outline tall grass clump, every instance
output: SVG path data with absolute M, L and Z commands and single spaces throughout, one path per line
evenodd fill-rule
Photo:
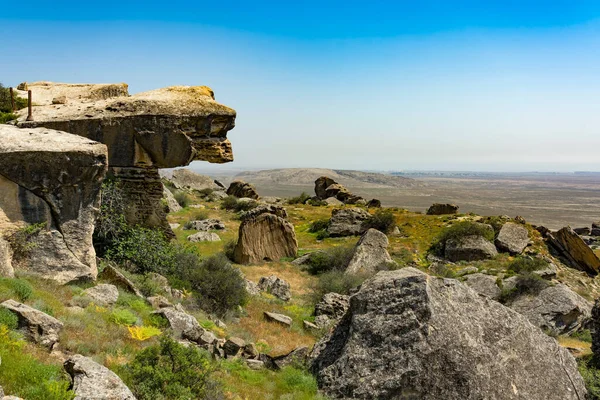
M 373 228 L 382 232 L 386 234 L 391 233 L 396 224 L 395 218 L 393 212 L 390 210 L 378 210 L 375 214 L 371 215 L 368 219 L 364 221 L 363 226 L 367 229 Z

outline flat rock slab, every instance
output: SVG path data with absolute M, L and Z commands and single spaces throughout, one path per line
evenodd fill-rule
M 29 306 L 12 300 L 7 300 L 0 304 L 3 307 L 13 312 L 17 315 L 19 322 L 19 328 L 29 340 L 49 348 L 52 348 L 59 339 L 58 335 L 63 326 L 62 322 L 55 318 Z
M 287 327 L 291 327 L 293 321 L 291 317 L 281 314 L 269 312 L 264 312 L 264 316 L 267 321 L 281 324 L 282 325 Z

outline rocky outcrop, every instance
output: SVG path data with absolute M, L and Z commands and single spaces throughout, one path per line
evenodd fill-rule
M 360 235 L 365 231 L 364 222 L 371 216 L 368 212 L 359 208 L 345 208 L 343 209 L 334 209 L 332 212 L 332 216 L 327 230 L 331 237 L 338 237 Z
M 45 128 L 29 129 L 20 129 L 7 125 L 0 125 L 0 236 L 10 236 L 20 229 L 33 224 L 40 226 L 38 233 L 28 238 L 31 245 L 26 254 L 14 254 L 19 260 L 13 259 L 12 265 L 47 279 L 52 279 L 62 284 L 74 281 L 95 279 L 97 274 L 95 252 L 91 241 L 99 203 L 99 191 L 107 169 L 107 153 L 106 146 L 78 136 Z
M 558 252 L 561 257 L 572 267 L 580 270 L 586 272 L 591 275 L 597 275 L 600 270 L 600 260 L 589 246 L 584 242 L 582 238 L 578 235 L 568 226 L 556 232 L 548 233 L 546 237 L 549 242 Z
M 214 180 L 207 176 L 196 173 L 186 168 L 173 170 L 170 180 L 177 189 L 184 189 L 201 191 L 206 189 L 217 190 L 222 190 L 223 188 L 216 184 Z
M 591 319 L 590 330 L 592 333 L 592 351 L 595 357 L 600 358 L 600 298 L 595 301 L 591 314 Z
M 0 304 L 0 305 L 16 314 L 18 318 L 18 325 L 19 329 L 28 339 L 45 347 L 52 348 L 59 339 L 59 333 L 63 326 L 63 323 L 55 318 L 24 304 L 11 300 L 7 300 Z
M 324 200 L 334 198 L 343 203 L 348 204 L 360 204 L 365 205 L 368 203 L 361 197 L 353 194 L 344 186 L 325 176 L 320 176 L 315 182 L 315 192 L 317 199 Z M 327 202 L 334 206 L 331 200 Z
M 381 201 L 377 199 L 372 199 L 368 201 L 366 205 L 369 208 L 381 208 Z
M 162 228 L 166 233 L 171 234 L 162 205 L 163 190 L 158 168 L 171 168 L 187 165 L 196 160 L 218 163 L 233 161 L 231 144 L 227 138 L 227 132 L 234 127 L 236 114 L 234 110 L 216 102 L 213 91 L 205 86 L 174 86 L 129 96 L 124 85 L 77 85 L 43 82 L 28 84 L 33 93 L 33 101 L 38 105 L 33 108 L 34 121 L 26 121 L 26 110 L 20 111 L 17 125 L 24 128 L 43 127 L 65 131 L 105 144 L 108 148 L 109 173 L 121 181 L 124 196 L 127 207 L 125 214 L 128 224 Z M 44 100 L 58 95 L 66 96 L 66 104 L 54 105 Z
M 428 215 L 438 215 L 455 214 L 458 212 L 459 206 L 452 204 L 444 203 L 446 204 L 439 203 L 435 203 L 431 206 L 430 206 L 426 213 Z
M 116 286 L 109 284 L 99 284 L 86 290 L 81 294 L 89 298 L 97 305 L 105 307 L 109 307 L 113 305 L 117 302 L 119 296 L 119 292 Z
M 591 317 L 592 304 L 563 284 L 548 287 L 535 296 L 526 295 L 520 296 L 509 304 L 510 308 L 526 316 L 531 323 L 555 335 L 561 335 L 570 334 L 584 327 Z
M 167 187 L 163 185 L 163 196 L 166 203 L 166 210 L 164 210 L 168 213 L 174 213 L 182 210 L 182 206 L 178 203 L 173 194 Z
M 496 248 L 493 244 L 483 237 L 478 235 L 470 235 L 461 238 L 448 240 L 445 245 L 445 258 L 453 262 L 462 261 L 475 261 L 494 258 L 498 254 Z
M 274 275 L 266 277 L 261 277 L 258 284 L 258 288 L 262 291 L 266 292 L 274 296 L 283 301 L 288 301 L 291 299 L 291 295 L 290 284 L 286 281 Z
M 223 222 L 219 220 L 215 219 L 208 219 L 204 220 L 191 221 L 186 225 L 186 229 L 188 229 L 207 232 L 213 230 L 224 230 L 225 226 Z
M 464 283 L 480 294 L 494 300 L 498 300 L 502 291 L 496 282 L 497 278 L 493 276 L 480 273 L 474 273 L 466 276 Z
M 232 181 L 226 192 L 227 194 L 235 197 L 240 198 L 258 199 L 259 197 L 255 187 L 249 183 L 240 180 Z
M 80 355 L 72 355 L 64 364 L 65 369 L 72 379 L 72 389 L 75 394 L 74 400 L 88 400 L 92 399 L 113 400 L 135 400 L 134 395 L 118 376 L 107 368 L 97 363 L 91 359 Z
M 317 197 L 318 198 L 322 200 L 323 200 L 329 197 L 326 195 L 326 191 L 328 187 L 337 183 L 332 179 L 331 178 L 324 176 L 320 176 L 315 182 L 315 193 Z
M 339 321 L 345 314 L 349 307 L 350 301 L 350 297 L 346 295 L 342 295 L 337 293 L 328 293 L 323 296 L 320 302 L 315 305 L 315 327 L 319 328 L 323 328 L 328 326 L 335 322 Z
M 334 197 L 329 197 L 324 200 L 323 201 L 329 206 L 340 206 L 344 205 L 344 203 Z
M 345 271 L 348 274 L 363 274 L 368 275 L 376 273 L 379 269 L 386 269 L 391 264 L 396 264 L 390 256 L 387 250 L 389 243 L 387 236 L 383 233 L 375 229 L 370 228 L 361 236 L 354 249 L 354 253 Z
M 187 240 L 191 242 L 212 242 L 221 241 L 221 239 L 216 233 L 210 232 L 198 232 L 198 233 L 188 236 Z
M 133 282 L 129 279 L 115 267 L 109 264 L 105 266 L 101 273 L 97 277 L 101 279 L 109 282 L 116 286 L 141 298 L 143 298 L 142 294 L 137 288 Z
M 245 264 L 260 263 L 266 261 L 278 261 L 284 257 L 295 257 L 298 249 L 294 226 L 282 217 L 286 215 L 284 209 L 277 206 L 270 205 L 268 206 L 258 207 L 242 215 L 243 220 L 239 228 L 238 240 L 234 252 L 234 261 L 240 264 Z
M 507 222 L 501 228 L 495 242 L 496 246 L 498 250 L 508 252 L 513 255 L 522 253 L 525 248 L 529 243 L 529 231 L 521 224 Z
M 358 293 L 351 297 L 350 308 L 335 329 L 318 343 L 312 353 L 312 369 L 316 375 L 319 387 L 331 398 L 375 399 L 414 399 L 427 400 L 450 399 L 472 400 L 479 399 L 578 400 L 585 399 L 586 390 L 574 358 L 553 339 L 534 326 L 523 316 L 496 302 L 480 296 L 473 290 L 455 280 L 430 277 L 412 267 L 394 271 L 383 271 L 364 283 Z
M 154 312 L 156 314 L 161 315 L 166 318 L 175 338 L 181 339 L 184 332 L 190 331 L 198 328 L 202 329 L 196 319 L 185 311 L 182 306 L 178 304 L 174 307 L 166 307 Z
M 272 358 L 273 366 L 275 370 L 279 370 L 285 367 L 292 366 L 298 368 L 303 368 L 306 366 L 306 362 L 309 352 L 308 347 L 304 346 L 296 348 L 287 354 L 282 355 Z

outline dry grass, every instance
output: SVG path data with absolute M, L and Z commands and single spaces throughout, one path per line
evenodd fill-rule
M 563 347 L 569 349 L 574 356 L 579 357 L 585 356 L 591 354 L 591 343 L 586 342 L 567 336 L 559 336 L 557 339 L 558 343 Z
M 299 297 L 310 293 L 310 288 L 316 279 L 315 277 L 297 267 L 291 263 L 281 262 L 276 263 L 265 263 L 261 265 L 241 266 L 240 267 L 246 278 L 257 283 L 263 277 L 275 275 L 285 280 L 290 283 L 291 291 L 293 297 Z

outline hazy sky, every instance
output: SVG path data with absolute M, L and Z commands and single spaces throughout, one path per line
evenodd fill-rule
M 37 1 L 13 2 L 9 19 L 0 15 L 0 82 L 11 86 L 23 81 L 47 80 L 70 82 L 128 82 L 131 93 L 177 84 L 212 86 L 217 100 L 237 110 L 237 126 L 230 134 L 236 161 L 225 168 L 320 167 L 387 170 L 420 169 L 519 171 L 528 170 L 600 170 L 600 1 L 298 1 L 205 2 L 201 1 L 135 2 Z

